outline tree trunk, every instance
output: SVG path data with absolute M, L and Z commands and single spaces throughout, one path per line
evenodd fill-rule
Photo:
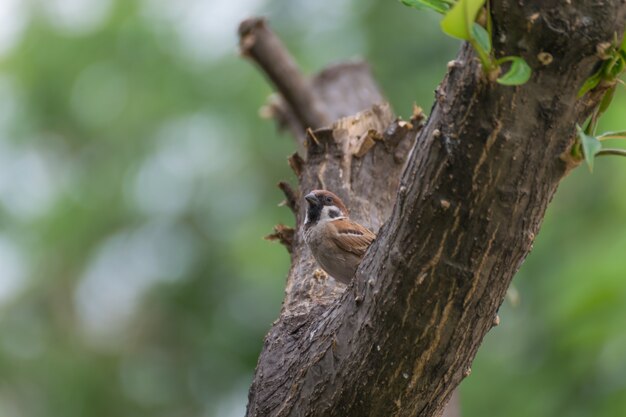
M 310 80 L 301 75 L 274 35 L 257 18 L 244 22 L 240 28 L 242 52 L 260 65 L 282 95 L 270 105 L 275 117 L 294 132 L 301 149 L 306 149 L 306 160 L 296 154 L 289 159 L 300 183 L 297 192 L 281 183 L 296 217 L 296 231 L 280 226 L 272 236 L 286 244 L 293 258 L 281 314 L 266 338 L 249 395 L 247 416 L 439 416 L 455 388 L 470 372 L 471 363 L 485 334 L 492 327 L 510 281 L 531 248 L 547 207 L 561 179 L 580 162 L 571 156 L 576 123 L 582 123 L 598 103 L 605 87 L 598 87 L 579 100 L 576 93 L 600 63 L 596 46 L 622 36 L 626 15 L 625 0 L 587 1 L 501 1 L 491 3 L 496 56 L 522 55 L 534 70 L 531 80 L 521 87 L 507 87 L 487 80 L 470 46 L 464 45 L 438 89 L 435 104 L 426 125 L 418 108 L 409 122 L 396 121 L 363 63 L 349 63 L 326 70 Z M 378 232 L 378 237 L 368 251 L 351 285 L 345 290 L 318 269 L 298 230 L 304 219 L 303 192 L 322 187 L 336 192 L 351 210 L 351 217 Z M 537 59 L 540 52 L 551 54 L 552 62 Z

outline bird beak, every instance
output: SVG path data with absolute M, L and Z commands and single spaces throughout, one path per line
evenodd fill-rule
M 313 193 L 309 193 L 304 197 L 307 202 L 312 205 L 316 205 L 320 203 L 319 202 L 315 194 Z

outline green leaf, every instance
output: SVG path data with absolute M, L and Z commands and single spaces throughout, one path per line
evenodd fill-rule
M 502 58 L 497 61 L 499 65 L 506 62 L 511 62 L 511 65 L 509 69 L 504 75 L 497 79 L 497 82 L 503 85 L 520 85 L 526 83 L 532 74 L 532 70 L 523 58 L 514 56 L 510 56 Z
M 626 139 L 626 131 L 609 131 L 611 132 L 606 132 L 598 136 L 598 139 L 604 138 L 609 139 Z
M 441 23 L 442 30 L 447 34 L 458 39 L 469 40 L 472 38 L 472 31 L 471 27 L 486 0 L 459 0 L 456 4 L 445 16 L 442 20 Z
M 581 88 L 578 93 L 579 98 L 583 96 L 589 91 L 593 89 L 599 84 L 602 79 L 602 68 L 595 73 L 591 76 L 592 77 L 587 78 L 585 82 Z
M 433 10 L 439 13 L 443 14 L 447 13 L 450 9 L 451 5 L 449 1 L 439 0 L 400 0 L 403 5 L 414 8 L 420 10 Z
M 614 95 L 615 92 L 617 88 L 617 84 L 615 84 L 615 85 L 607 90 L 604 94 L 598 108 L 598 115 L 600 115 L 606 111 L 610 105 L 613 99 Z
M 626 34 L 625 34 L 622 42 L 621 47 L 620 49 L 626 52 Z
M 623 53 L 621 53 L 616 56 L 616 63 L 613 71 L 614 77 L 618 77 L 624 70 L 626 66 L 626 62 L 623 57 Z
M 610 80 L 616 78 L 624 69 L 625 64 L 622 55 L 621 51 L 615 51 L 611 56 L 610 60 L 605 61 L 602 67 L 603 78 Z
M 578 137 L 582 146 L 584 158 L 589 168 L 590 172 L 594 171 L 593 170 L 594 158 L 597 153 L 602 149 L 602 145 L 600 141 L 596 137 L 588 135 L 583 131 L 579 125 L 576 125 Z
M 478 45 L 482 48 L 485 53 L 488 54 L 491 52 L 491 41 L 490 36 L 486 29 L 480 25 L 475 22 L 472 26 L 472 37 L 476 40 Z

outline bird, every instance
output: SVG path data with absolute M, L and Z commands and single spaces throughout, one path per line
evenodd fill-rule
M 374 233 L 362 225 L 351 220 L 347 208 L 338 196 L 328 190 L 314 190 L 304 196 L 304 198 L 308 204 L 303 228 L 304 240 L 310 249 L 318 265 L 329 275 L 342 284 L 349 284 L 367 249 L 376 237 Z

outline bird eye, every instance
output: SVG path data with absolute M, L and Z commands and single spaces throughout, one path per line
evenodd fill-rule
M 332 198 L 329 196 L 328 195 L 325 199 L 325 202 L 330 204 L 331 202 L 332 204 Z

